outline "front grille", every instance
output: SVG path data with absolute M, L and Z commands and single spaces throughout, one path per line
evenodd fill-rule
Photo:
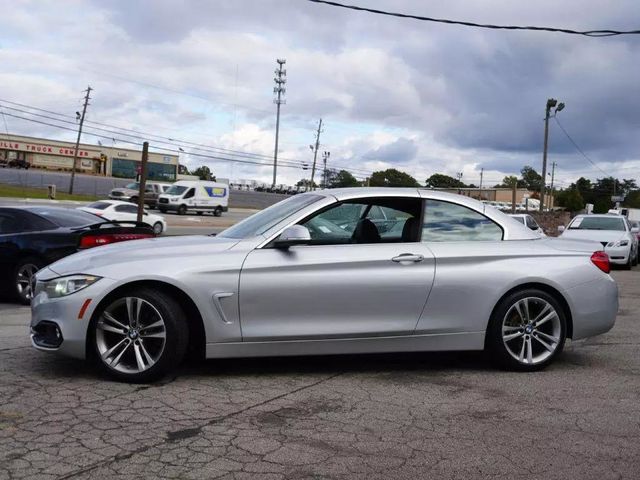
M 113 191 L 115 192 L 111 192 L 112 197 L 113 196 L 117 196 L 119 197 L 124 195 L 123 192 L 117 191 Z
M 165 198 L 160 198 L 159 201 L 159 203 L 161 203 L 165 204 L 169 203 L 169 200 Z

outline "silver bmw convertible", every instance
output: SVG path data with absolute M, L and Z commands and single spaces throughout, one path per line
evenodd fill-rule
M 105 372 L 123 381 L 148 382 L 163 376 L 188 354 L 209 358 L 453 350 L 487 350 L 502 367 L 524 371 L 538 370 L 550 364 L 562 351 L 566 338 L 579 339 L 608 332 L 614 324 L 618 305 L 617 285 L 609 274 L 609 259 L 598 242 L 542 238 L 511 217 L 469 198 L 425 189 L 358 188 L 328 190 L 298 195 L 269 207 L 215 236 L 193 236 L 139 240 L 101 247 L 72 255 L 37 272 L 32 303 L 31 339 L 34 348 L 94 361 Z

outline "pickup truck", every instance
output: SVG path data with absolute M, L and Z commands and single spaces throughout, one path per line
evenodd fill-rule
M 128 201 L 134 203 L 138 203 L 139 190 L 140 184 L 137 182 L 132 182 L 121 188 L 115 188 L 110 191 L 108 197 L 113 200 Z M 147 182 L 145 185 L 144 203 L 151 208 L 156 208 L 157 204 L 158 196 L 168 189 L 172 185 L 152 182 Z

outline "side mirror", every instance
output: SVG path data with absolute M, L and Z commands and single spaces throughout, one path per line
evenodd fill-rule
M 301 225 L 294 225 L 285 229 L 281 234 L 274 242 L 274 246 L 277 248 L 281 248 L 285 249 L 295 245 L 299 245 L 308 244 L 311 240 L 310 232 L 307 228 Z
M 558 232 L 562 233 L 563 232 L 565 231 L 565 226 L 561 225 L 559 226 L 558 227 Z
M 631 228 L 630 232 L 635 234 L 640 233 L 640 227 L 635 227 Z

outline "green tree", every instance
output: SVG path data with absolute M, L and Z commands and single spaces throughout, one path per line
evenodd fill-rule
M 626 197 L 624 202 L 624 206 L 630 208 L 640 208 L 640 190 L 637 190 L 637 189 L 630 192 L 629 193 Z
M 190 173 L 187 167 L 187 166 L 180 164 L 178 166 L 178 174 L 185 175 L 190 175 Z
M 416 179 L 407 173 L 392 168 L 387 170 L 374 172 L 370 178 L 370 186 L 391 187 L 416 187 L 420 186 Z
M 198 176 L 200 180 L 207 180 L 207 181 L 212 179 L 212 174 L 208 166 L 201 166 L 194 170 L 192 174 Z
M 567 210 L 572 212 L 576 212 L 583 209 L 585 206 L 585 201 L 580 193 L 577 188 L 567 189 L 568 190 L 559 191 L 556 195 L 556 201 L 558 205 L 563 207 Z
M 531 167 L 527 165 L 521 169 L 521 176 L 524 187 L 531 191 L 540 191 L 542 184 L 542 178 L 540 174 L 536 170 Z
M 308 187 L 312 186 L 315 188 L 319 187 L 318 186 L 316 182 L 314 180 L 313 184 L 312 184 L 310 179 L 305 179 L 303 178 L 296 183 L 296 186 L 303 186 Z
M 327 188 L 337 188 L 354 187 L 358 187 L 362 185 L 349 171 L 345 170 L 335 171 L 337 170 L 329 170 L 327 176 Z
M 430 176 L 426 181 L 426 186 L 432 188 L 458 188 L 467 187 L 464 183 L 453 177 L 443 174 L 436 173 Z

